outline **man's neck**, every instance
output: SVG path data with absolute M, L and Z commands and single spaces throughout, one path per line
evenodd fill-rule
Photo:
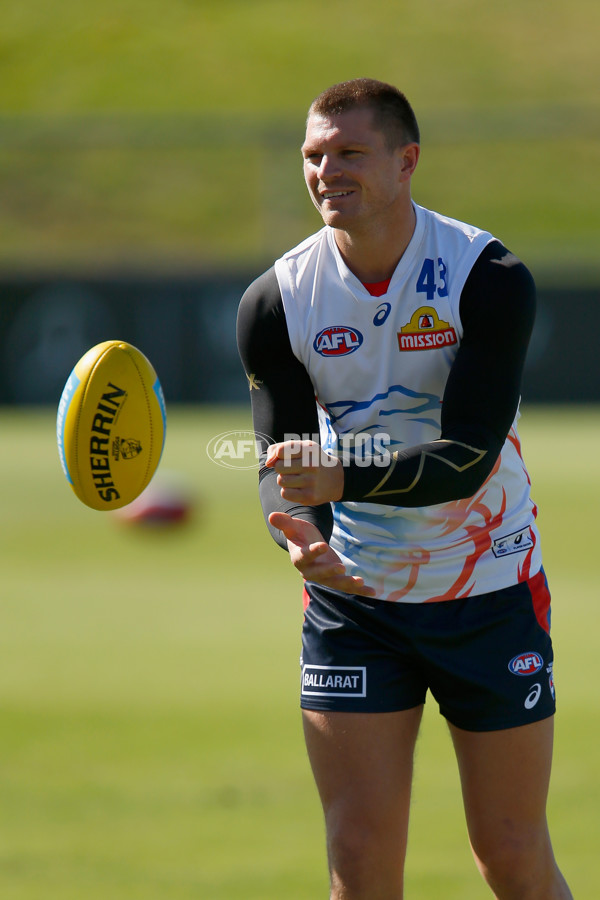
M 391 277 L 411 240 L 416 226 L 416 215 L 411 203 L 410 212 L 392 226 L 388 226 L 384 229 L 371 229 L 363 234 L 334 229 L 336 244 L 348 268 L 364 283 L 380 282 Z

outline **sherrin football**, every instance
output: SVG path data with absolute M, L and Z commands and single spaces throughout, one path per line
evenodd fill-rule
M 166 433 L 166 408 L 160 382 L 152 365 L 140 350 L 125 341 L 112 340 L 95 345 L 78 361 L 66 383 L 59 404 L 57 418 L 57 441 L 63 471 L 77 497 L 86 505 L 97 510 L 114 510 L 131 503 L 148 485 L 160 462 Z

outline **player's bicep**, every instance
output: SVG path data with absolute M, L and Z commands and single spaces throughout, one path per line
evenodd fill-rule
M 466 284 L 460 303 L 464 334 L 447 382 L 442 409 L 442 435 L 450 434 L 458 428 L 491 432 L 503 443 L 517 412 L 521 390 L 522 374 L 535 316 L 535 285 L 526 267 L 503 247 L 497 244 L 491 246 L 480 258 Z
M 284 440 L 286 435 L 307 432 L 312 434 L 318 430 L 318 420 L 313 386 L 305 368 L 292 352 L 280 293 L 274 272 L 272 268 L 252 284 L 242 299 L 238 313 L 237 334 L 239 352 L 248 380 L 254 425 L 256 431 L 271 438 L 273 442 Z

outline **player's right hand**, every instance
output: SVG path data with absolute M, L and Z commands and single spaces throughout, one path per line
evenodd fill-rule
M 352 594 L 374 597 L 376 593 L 374 589 L 365 585 L 363 578 L 348 574 L 343 563 L 335 552 L 324 540 L 316 526 L 300 518 L 295 518 L 283 512 L 272 512 L 269 517 L 269 523 L 275 528 L 280 529 L 286 538 L 291 561 L 305 579 L 333 589 Z

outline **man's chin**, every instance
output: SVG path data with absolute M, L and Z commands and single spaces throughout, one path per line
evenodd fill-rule
M 351 216 L 339 210 L 325 208 L 321 207 L 320 212 L 324 224 L 334 228 L 343 229 L 349 225 L 351 221 Z

